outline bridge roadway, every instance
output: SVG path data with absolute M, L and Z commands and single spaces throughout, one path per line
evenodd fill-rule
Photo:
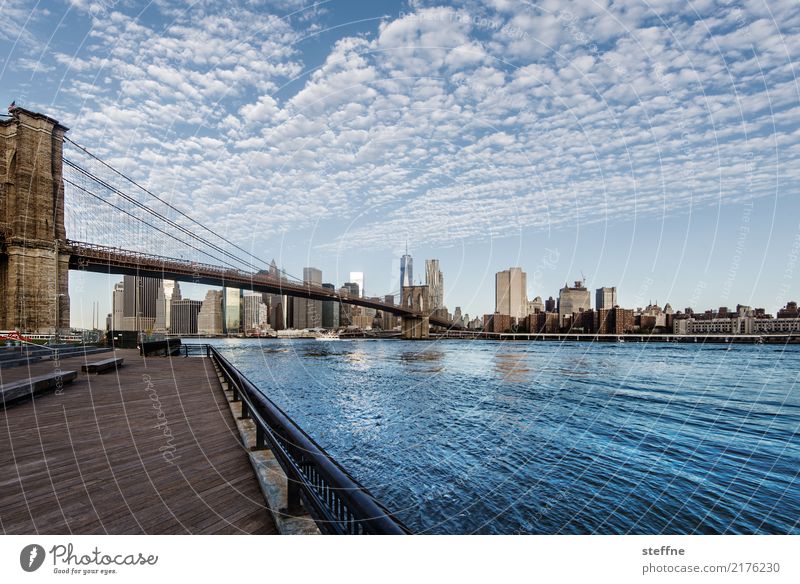
M 287 282 L 270 276 L 207 264 L 143 253 L 106 246 L 67 240 L 65 251 L 70 253 L 69 269 L 92 272 L 148 276 L 216 286 L 233 286 L 241 289 L 326 301 L 339 301 L 345 303 L 388 312 L 403 317 L 418 318 L 424 315 L 398 305 L 343 294 L 320 287 Z M 449 320 L 431 315 L 429 319 L 430 324 L 459 330 L 460 325 L 455 325 Z

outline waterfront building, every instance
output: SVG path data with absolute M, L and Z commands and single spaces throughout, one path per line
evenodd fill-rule
M 273 300 L 269 306 L 269 325 L 276 331 L 285 329 L 285 305 L 282 300 L 286 298 L 279 295 L 272 295 L 278 298 L 277 302 Z
M 264 328 L 268 323 L 264 316 L 267 314 L 266 306 L 263 301 L 263 294 L 249 291 L 243 294 L 242 299 L 242 331 L 247 332 Z
M 351 324 L 354 326 L 363 330 L 371 330 L 373 325 L 374 317 L 360 314 L 358 315 L 353 315 L 351 319 L 352 320 Z
M 218 290 L 209 290 L 202 304 L 201 309 L 198 315 L 198 333 L 204 335 L 219 335 L 223 334 L 223 326 L 224 322 L 223 315 L 223 292 Z
M 536 312 L 526 316 L 524 328 L 527 332 L 535 334 L 545 333 L 550 334 L 554 334 L 559 332 L 558 318 L 558 314 L 554 312 Z
M 787 302 L 786 306 L 781 309 L 777 312 L 777 319 L 785 319 L 789 318 L 794 319 L 800 318 L 800 309 L 798 309 L 797 302 L 791 301 Z
M 485 332 L 500 333 L 511 332 L 514 330 L 516 323 L 516 319 L 509 315 L 496 312 L 493 314 L 486 314 L 483 318 L 483 329 Z
M 527 288 L 527 274 L 518 267 L 513 267 L 506 270 L 496 273 L 495 292 L 495 313 L 509 316 L 515 319 L 523 319 L 528 313 Z
M 439 267 L 439 259 L 425 260 L 426 280 L 426 284 L 428 288 L 428 295 L 426 311 L 434 312 L 444 308 L 444 288 L 443 275 Z
M 262 300 L 267 307 L 268 317 L 266 323 L 271 326 L 274 330 L 282 330 L 285 326 L 285 310 L 287 305 L 286 296 L 280 294 L 262 293 Z M 281 278 L 281 272 L 278 268 L 274 258 L 273 258 L 266 273 L 269 278 L 276 281 L 286 281 L 286 278 Z
M 384 330 L 393 330 L 397 325 L 397 316 L 387 311 L 382 311 L 382 323 L 381 328 Z M 386 295 L 384 298 L 384 303 L 390 305 L 394 305 L 394 295 Z
M 166 332 L 169 324 L 166 318 L 166 305 L 167 303 L 163 285 L 158 287 L 156 303 L 156 315 L 153 328 L 154 332 L 162 333 Z
M 358 307 L 340 301 L 339 306 L 339 318 L 340 326 L 346 326 L 351 325 L 353 316 L 358 315 Z M 357 298 L 359 295 L 358 284 L 353 282 L 346 282 L 339 290 L 340 297 L 352 297 Z
M 349 296 L 357 298 L 360 297 L 360 288 L 358 282 L 346 282 L 340 290 L 340 292 Z
M 619 335 L 633 333 L 635 328 L 635 317 L 633 309 L 625 309 L 615 306 L 614 308 L 597 310 L 595 314 L 595 330 L 597 334 L 614 334 Z
M 115 284 L 112 296 L 112 317 L 111 330 L 119 331 L 123 330 L 124 304 L 124 282 L 120 282 Z
M 229 287 L 223 287 L 223 312 L 224 334 L 231 335 L 239 335 L 242 331 L 241 321 L 242 299 L 242 290 L 237 288 Z
M 582 281 L 575 281 L 574 287 L 570 287 L 566 284 L 559 292 L 558 310 L 560 326 L 565 327 L 567 318 L 571 321 L 574 314 L 590 309 L 590 293 Z
M 123 289 L 124 293 L 123 306 L 123 325 L 121 330 L 144 332 L 153 330 L 156 318 L 157 302 L 162 279 L 147 277 L 125 275 L 123 279 Z
M 316 328 L 322 327 L 322 301 L 303 298 L 294 298 L 292 311 L 293 317 L 292 326 L 297 329 Z M 307 267 L 303 269 L 303 282 L 306 287 L 322 287 L 322 274 L 321 270 L 311 267 Z
M 340 327 L 340 303 L 336 301 L 322 301 L 322 322 L 321 327 L 329 329 L 334 329 Z M 335 285 L 330 283 L 323 283 L 322 287 L 331 291 L 335 291 Z
M 460 306 L 457 306 L 454 311 L 451 321 L 456 325 L 462 325 L 463 327 L 463 319 L 462 315 L 461 308 Z
M 169 329 L 171 334 L 176 335 L 194 335 L 198 334 L 198 319 L 203 303 L 202 301 L 187 299 L 176 299 L 171 301 L 170 314 L 170 322 Z
M 607 309 L 611 309 L 618 304 L 617 301 L 617 294 L 616 287 L 603 287 L 596 289 L 595 310 Z
M 540 296 L 536 296 L 533 300 L 529 301 L 527 307 L 527 314 L 533 314 L 537 312 L 545 312 L 545 304 Z
M 616 306 L 611 309 L 613 317 L 613 334 L 626 334 L 634 332 L 634 313 L 632 309 L 626 309 Z
M 308 299 L 306 305 L 307 314 L 306 319 L 308 328 L 318 328 L 322 327 L 322 311 L 323 301 Z M 304 268 L 304 284 L 311 287 L 322 288 L 322 271 L 315 268 Z
M 165 332 L 170 330 L 171 322 L 170 311 L 171 313 L 171 304 L 172 300 L 181 300 L 181 294 L 179 284 L 173 280 L 163 280 L 161 285 L 158 290 L 156 309 L 156 316 L 154 330 L 160 332 Z
M 364 296 L 364 276 L 363 272 L 349 272 L 349 282 L 357 284 L 357 290 L 355 295 L 362 297 Z M 347 284 L 344 285 L 347 286 Z
M 597 323 L 596 321 L 597 315 L 593 309 L 589 308 L 573 314 L 570 324 L 570 328 L 571 332 L 576 333 L 588 334 L 596 332 Z
M 754 309 L 744 306 L 737 306 L 737 313 L 725 312 L 726 317 L 719 317 L 719 312 L 712 318 L 690 316 L 674 320 L 672 329 L 675 334 L 698 335 L 710 335 L 723 334 L 728 335 L 749 334 L 795 334 L 800 333 L 800 316 L 794 317 L 796 306 L 795 302 L 790 302 L 778 312 L 779 318 L 772 318 L 762 309 Z
M 291 316 L 289 324 L 289 328 L 293 328 L 299 330 L 309 328 L 307 320 L 308 306 L 308 300 L 304 298 L 299 298 L 295 297 L 290 299 L 291 311 Z

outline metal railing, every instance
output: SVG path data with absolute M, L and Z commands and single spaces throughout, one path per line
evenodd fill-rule
M 256 425 L 256 448 L 270 448 L 287 477 L 287 513 L 294 514 L 309 513 L 324 534 L 407 534 L 411 531 L 378 501 L 275 404 L 261 392 L 213 346 L 205 344 L 205 354 L 214 361 L 233 394 L 233 401 L 242 401 L 242 418 L 251 418 Z

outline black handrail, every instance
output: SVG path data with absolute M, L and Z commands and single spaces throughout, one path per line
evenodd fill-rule
M 288 512 L 298 512 L 301 498 L 305 509 L 309 512 L 323 533 L 340 534 L 407 534 L 411 531 L 378 501 L 275 404 L 261 392 L 213 346 L 206 345 L 206 355 L 215 361 L 233 392 L 234 401 L 242 400 L 242 417 L 253 419 L 257 429 L 256 447 L 270 447 L 288 479 Z

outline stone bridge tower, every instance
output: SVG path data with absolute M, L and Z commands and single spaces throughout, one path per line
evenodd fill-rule
M 429 339 L 429 307 L 426 305 L 428 297 L 428 285 L 418 285 L 416 286 L 403 286 L 401 293 L 401 306 L 420 314 L 418 317 L 402 317 L 401 330 L 401 337 L 404 339 Z
M 54 119 L 22 108 L 10 108 L 11 119 L 0 119 L 0 330 L 18 330 L 22 332 L 54 333 L 69 330 L 68 264 L 69 254 L 65 253 L 64 190 L 62 175 L 62 155 L 64 135 L 67 129 Z

